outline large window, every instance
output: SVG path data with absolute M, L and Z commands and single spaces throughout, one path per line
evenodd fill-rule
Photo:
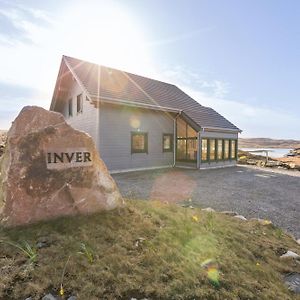
M 218 160 L 222 160 L 223 158 L 223 141 L 222 139 L 218 139 L 217 142 L 217 158 Z
M 209 139 L 209 155 L 210 161 L 214 161 L 216 156 L 216 140 L 214 139 Z
M 163 134 L 163 152 L 172 152 L 173 150 L 173 135 L 171 134 Z
M 227 160 L 229 159 L 229 140 L 224 140 L 224 159 Z
M 71 117 L 73 116 L 73 103 L 72 98 L 68 100 L 68 116 Z
M 231 157 L 229 158 L 233 159 L 236 159 L 236 147 L 237 143 L 236 145 L 236 140 L 231 140 L 231 150 L 230 155 Z
M 148 153 L 148 133 L 144 132 L 131 132 L 131 153 Z
M 208 160 L 208 140 L 206 139 L 202 139 L 201 144 L 201 161 L 205 162 L 206 161 Z
M 180 161 L 197 161 L 197 157 L 198 145 L 197 139 L 198 133 L 189 125 L 182 119 L 178 118 L 177 121 L 177 149 L 176 153 L 177 153 L 176 159 Z
M 82 94 L 79 94 L 77 97 L 77 114 L 82 113 L 83 111 L 83 99 Z

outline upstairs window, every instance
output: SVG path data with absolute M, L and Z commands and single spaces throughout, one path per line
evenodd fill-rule
M 163 152 L 172 152 L 173 150 L 173 135 L 171 134 L 163 134 Z
M 83 98 L 82 94 L 79 94 L 77 97 L 77 114 L 82 113 L 83 111 Z
M 68 100 L 68 116 L 71 117 L 73 116 L 73 103 L 72 98 Z
M 144 132 L 131 132 L 131 153 L 148 153 L 148 133 Z

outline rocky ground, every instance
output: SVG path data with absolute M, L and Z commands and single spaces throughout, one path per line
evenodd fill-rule
M 271 168 L 278 169 L 283 169 L 295 171 L 300 171 L 300 155 L 290 156 L 292 157 L 274 158 L 269 158 L 267 163 L 265 156 L 255 155 L 251 153 L 245 151 L 239 150 L 238 155 L 238 163 L 240 164 L 247 165 L 251 165 L 261 167 Z

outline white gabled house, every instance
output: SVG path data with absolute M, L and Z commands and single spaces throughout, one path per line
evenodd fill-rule
M 62 113 L 69 124 L 78 129 L 86 132 L 93 138 L 102 158 L 111 172 L 165 167 L 172 166 L 182 166 L 202 169 L 229 166 L 235 166 L 237 158 L 238 133 L 242 131 L 211 108 L 202 106 L 174 85 L 69 57 L 63 55 L 51 104 L 50 110 Z

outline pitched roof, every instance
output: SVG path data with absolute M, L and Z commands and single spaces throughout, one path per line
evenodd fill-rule
M 240 131 L 237 127 L 211 108 L 203 106 L 196 101 L 181 90 L 175 85 L 152 79 L 111 68 L 102 66 L 70 57 L 64 55 L 63 59 L 76 77 L 81 83 L 91 98 L 102 99 L 108 99 L 118 101 L 127 101 L 139 105 L 150 105 L 156 107 L 162 107 L 180 111 L 202 128 L 229 129 L 229 130 Z

